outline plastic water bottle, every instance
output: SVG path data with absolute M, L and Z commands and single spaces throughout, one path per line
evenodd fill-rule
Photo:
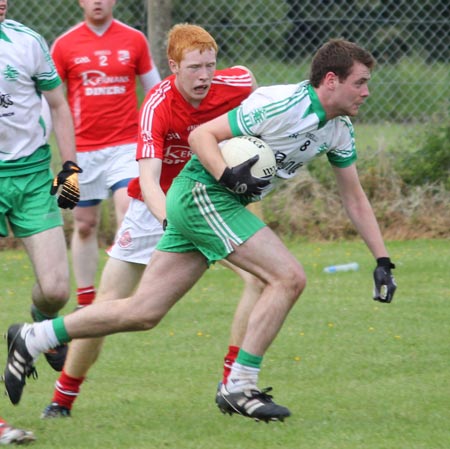
M 357 271 L 359 268 L 359 264 L 355 262 L 351 262 L 353 263 L 342 264 L 329 266 L 324 268 L 324 272 L 327 273 L 343 272 L 350 271 Z

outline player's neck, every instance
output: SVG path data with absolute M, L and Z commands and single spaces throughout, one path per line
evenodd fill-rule
M 95 23 L 86 19 L 85 22 L 89 29 L 90 29 L 96 34 L 99 36 L 103 35 L 108 29 L 113 21 L 113 17 L 109 18 L 104 22 L 100 23 L 99 22 L 95 22 Z
M 333 99 L 329 92 L 323 86 L 319 86 L 319 88 L 314 88 L 320 103 L 326 114 L 326 121 L 330 120 L 340 115 L 342 115 L 340 110 L 337 109 L 335 103 L 334 105 Z

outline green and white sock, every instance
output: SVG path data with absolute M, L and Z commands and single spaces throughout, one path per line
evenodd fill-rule
M 44 352 L 70 340 L 64 326 L 63 317 L 59 317 L 52 320 L 47 320 L 24 327 L 22 336 L 24 337 L 28 352 L 35 359 L 43 352 Z M 32 328 L 30 332 L 30 327 Z
M 257 384 L 259 372 L 263 357 L 248 353 L 242 349 L 240 349 L 237 359 L 233 364 L 231 370 L 226 386 L 227 392 L 233 393 L 251 389 L 257 389 Z

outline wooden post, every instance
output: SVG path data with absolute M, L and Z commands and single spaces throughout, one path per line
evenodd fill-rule
M 167 62 L 166 49 L 166 43 L 167 33 L 172 25 L 172 0 L 147 0 L 148 14 L 148 37 L 153 58 L 162 78 L 169 76 L 170 72 Z

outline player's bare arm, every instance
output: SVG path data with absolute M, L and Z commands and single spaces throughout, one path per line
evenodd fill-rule
M 155 85 L 161 81 L 161 80 L 158 69 L 154 67 L 149 71 L 139 76 L 139 79 L 142 87 L 145 94 Z
M 218 144 L 218 142 L 231 138 L 232 134 L 227 114 L 223 115 L 194 129 L 189 136 L 189 144 L 193 153 L 197 155 L 203 166 L 218 180 L 220 178 L 227 166 L 221 154 Z
M 165 200 L 165 194 L 161 188 L 160 181 L 162 166 L 162 160 L 157 158 L 144 158 L 139 160 L 139 178 L 142 195 L 147 206 L 154 216 L 162 223 L 166 217 Z
M 350 165 L 352 166 L 341 168 L 333 167 L 335 173 L 338 189 L 345 209 L 353 224 L 376 259 L 382 257 L 389 257 L 381 234 L 379 226 L 369 201 L 361 185 L 355 164 Z
M 76 161 L 75 138 L 72 117 L 67 101 L 65 99 L 64 92 L 61 84 L 60 86 L 48 91 L 44 91 L 43 94 L 49 105 L 52 117 L 53 127 L 62 161 Z

